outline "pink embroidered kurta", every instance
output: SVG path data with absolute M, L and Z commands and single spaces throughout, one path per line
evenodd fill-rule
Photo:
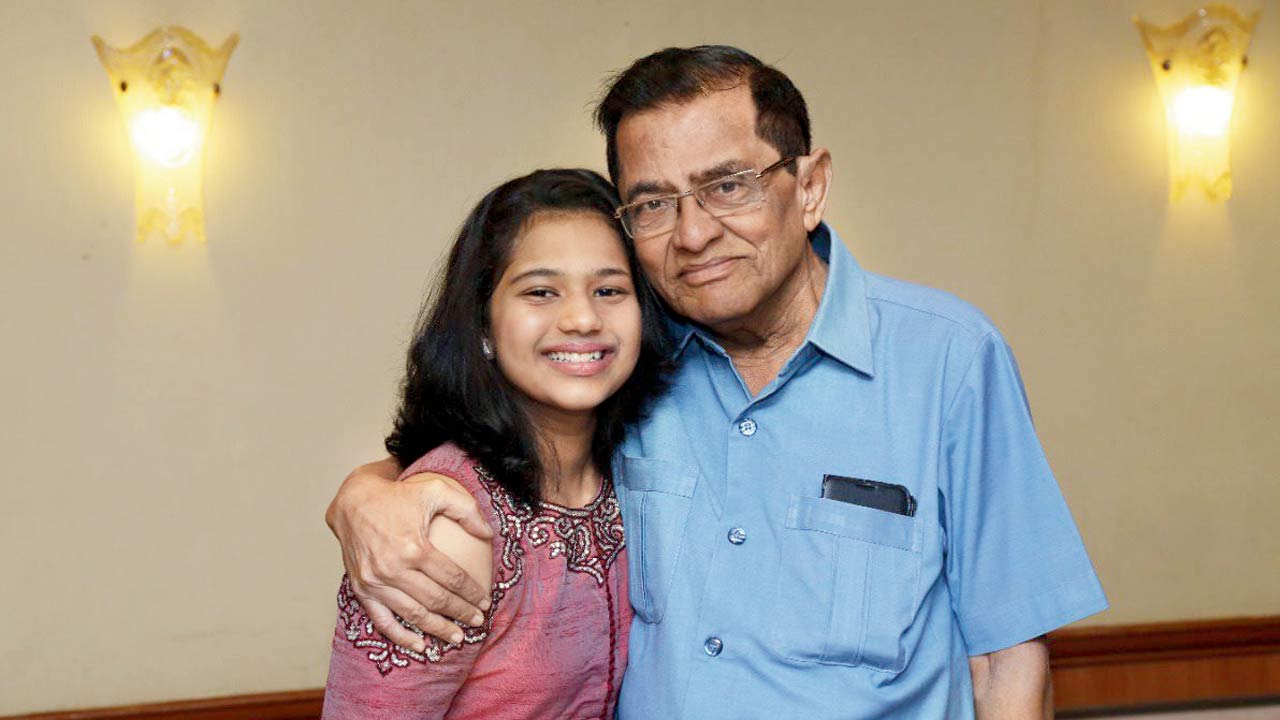
M 454 720 L 611 719 L 627 657 L 627 634 L 632 614 L 627 595 L 627 568 L 621 516 L 612 484 L 606 479 L 598 497 L 585 508 L 569 508 L 542 502 L 533 507 L 517 504 L 485 470 L 454 445 L 446 443 L 414 463 L 404 474 L 434 472 L 457 479 L 489 513 L 494 531 L 492 605 L 481 628 L 465 627 L 462 644 L 447 644 L 431 638 L 424 654 L 392 644 L 373 627 L 344 577 L 338 595 L 339 612 L 322 717 L 327 720 L 449 719 Z

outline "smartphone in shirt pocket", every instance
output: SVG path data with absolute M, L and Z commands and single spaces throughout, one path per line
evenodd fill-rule
M 871 508 L 906 516 L 914 516 L 916 511 L 916 502 L 907 489 L 901 485 L 828 474 L 823 477 L 822 497 L 859 506 Z

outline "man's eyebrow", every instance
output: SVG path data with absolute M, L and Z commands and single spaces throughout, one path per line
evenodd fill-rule
M 652 181 L 640 181 L 629 186 L 625 195 L 626 202 L 630 202 L 636 197 L 643 194 L 645 195 L 666 194 L 677 192 L 672 186 Z
M 741 160 L 731 159 L 700 171 L 690 176 L 691 183 L 696 186 L 719 178 L 751 168 L 749 164 Z M 633 202 L 634 198 L 640 195 L 671 194 L 679 192 L 676 188 L 668 184 L 651 181 L 640 181 L 628 187 L 625 197 L 627 203 Z
M 694 184 L 700 184 L 714 180 L 735 173 L 750 169 L 749 165 L 743 161 L 734 159 L 723 162 L 699 172 L 689 177 Z

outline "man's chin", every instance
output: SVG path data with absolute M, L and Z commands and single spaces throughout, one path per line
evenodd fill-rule
M 737 295 L 708 293 L 699 297 L 695 301 L 687 302 L 673 308 L 680 314 L 695 323 L 710 328 L 714 333 L 718 327 L 736 326 L 750 316 L 753 306 Z

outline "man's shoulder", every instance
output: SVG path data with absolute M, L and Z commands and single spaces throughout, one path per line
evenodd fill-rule
M 866 271 L 866 296 L 869 304 L 882 322 L 909 319 L 929 321 L 941 326 L 944 330 L 962 334 L 977 342 L 989 335 L 999 335 L 998 331 L 993 322 L 979 308 L 949 292 Z

